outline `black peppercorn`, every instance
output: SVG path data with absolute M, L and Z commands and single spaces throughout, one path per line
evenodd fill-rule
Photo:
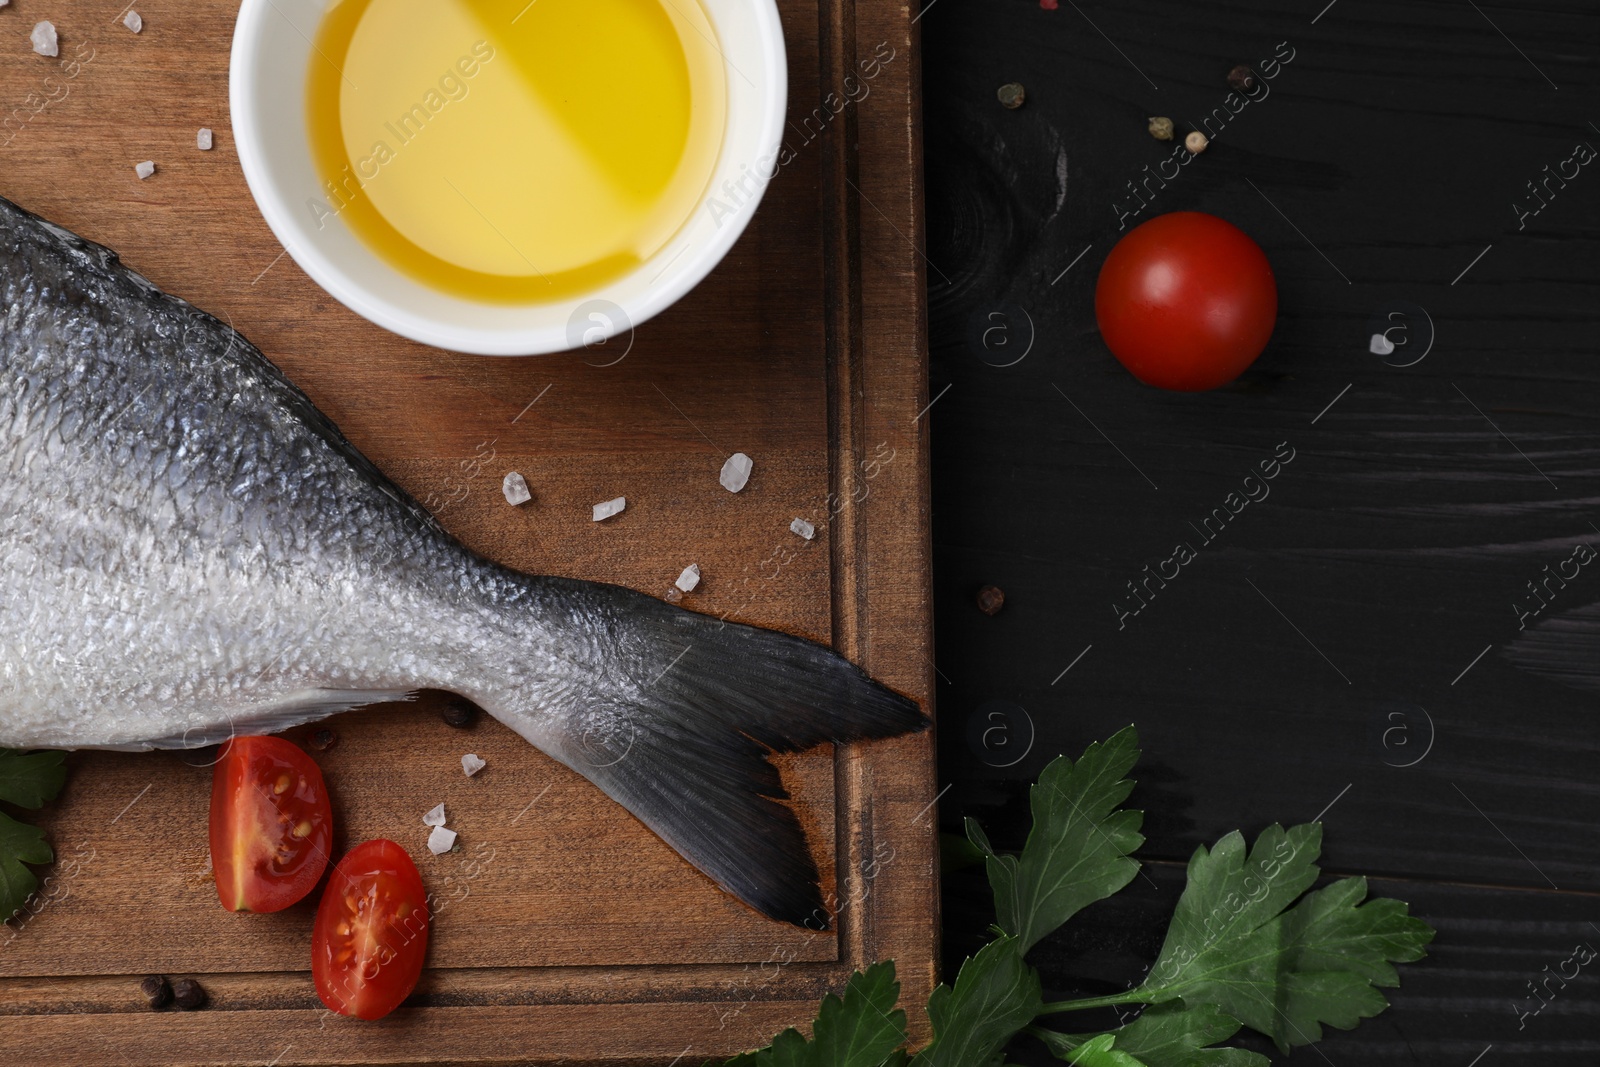
M 977 605 L 981 611 L 990 616 L 996 615 L 1001 609 L 1005 599 L 1003 591 L 992 585 L 986 585 L 980 589 L 977 595 Z
M 322 728 L 312 734 L 309 740 L 310 746 L 318 751 L 327 751 L 336 745 L 338 741 L 338 736 L 336 732 L 327 728 Z
M 206 992 L 196 980 L 185 978 L 173 983 L 172 990 L 173 1003 L 180 1010 L 188 1011 L 204 1007 L 208 999 Z
M 1001 104 L 1008 109 L 1016 109 L 1022 107 L 1026 96 L 1024 87 L 1019 83 L 1012 82 L 1001 86 L 997 91 L 997 96 Z
M 159 975 L 145 977 L 140 984 L 141 991 L 148 1000 L 151 1009 L 158 1010 L 167 1006 L 173 1000 L 173 990 L 166 977 Z
M 1229 71 L 1226 79 L 1229 86 L 1238 91 L 1245 93 L 1251 92 L 1256 87 L 1256 75 L 1250 67 L 1244 64 L 1238 64 Z
M 465 729 L 474 725 L 477 717 L 477 710 L 476 706 L 467 701 L 457 698 L 450 698 L 444 702 L 441 711 L 441 716 L 446 724 L 454 728 Z

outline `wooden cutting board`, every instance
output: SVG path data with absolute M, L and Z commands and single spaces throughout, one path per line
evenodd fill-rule
M 520 360 L 457 355 L 408 343 L 365 322 L 316 288 L 274 240 L 246 191 L 229 128 L 226 68 L 235 12 L 231 4 L 141 0 L 142 34 L 126 30 L 114 5 L 77 0 L 13 0 L 0 19 L 0 195 L 107 246 L 160 287 L 230 321 L 288 373 L 366 454 L 476 550 L 521 569 L 620 583 L 663 596 L 686 563 L 699 563 L 705 580 L 684 606 L 829 641 L 876 677 L 930 705 L 931 686 L 924 291 L 915 25 L 903 4 L 782 0 L 790 63 L 790 160 L 728 260 L 682 303 L 636 330 L 629 347 Z M 317 756 L 334 794 L 340 848 L 385 835 L 410 847 L 436 900 L 428 969 L 408 1005 L 376 1024 L 324 1012 L 308 976 L 312 900 L 270 917 L 224 913 L 209 877 L 206 836 L 210 753 L 74 754 L 66 791 L 41 817 L 59 858 L 29 908 L 0 934 L 0 1053 L 10 1063 L 149 1064 L 439 1063 L 695 1064 L 753 1046 L 813 1016 L 818 998 L 873 959 L 896 959 L 916 1033 L 926 1032 L 920 1008 L 935 979 L 937 888 L 932 734 L 788 757 L 781 763 L 838 917 L 833 932 L 817 934 L 769 921 L 720 891 L 599 791 L 490 719 L 465 732 L 445 726 L 435 699 L 350 713 L 327 722 L 338 742 Z M 198 977 L 212 999 L 201 1012 L 148 1011 L 137 988 L 146 973 Z M 460 850 L 431 857 L 420 816 L 444 800 Z M 754 457 L 754 477 L 740 495 L 721 489 L 716 474 L 735 450 Z M 61 32 L 60 59 L 32 54 L 27 32 L 45 17 Z M 524 473 L 536 500 L 514 510 L 501 497 L 500 478 L 511 469 Z M 591 505 L 624 494 L 630 503 L 620 518 L 592 523 Z M 811 543 L 788 531 L 795 516 L 817 525 Z M 470 780 L 458 762 L 469 751 L 488 761 Z M 201 126 L 217 132 L 212 152 L 194 148 Z M 133 166 L 149 158 L 159 169 L 141 182 Z

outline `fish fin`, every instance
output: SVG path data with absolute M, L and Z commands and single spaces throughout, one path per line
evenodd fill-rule
M 181 734 L 135 742 L 87 747 L 124 751 L 146 751 L 156 749 L 192 749 L 220 743 L 234 736 L 272 734 L 366 705 L 414 700 L 418 692 L 405 690 L 342 690 L 321 689 L 295 692 L 273 702 L 226 715 L 223 723 L 192 728 Z
M 629 674 L 572 715 L 561 738 L 527 736 L 604 790 L 722 888 L 773 919 L 822 930 L 830 921 L 818 884 L 818 870 L 776 768 L 765 758 L 768 753 L 801 751 L 826 742 L 845 743 L 921 731 L 930 724 L 916 702 L 877 683 L 848 660 L 811 641 L 684 611 L 639 594 L 627 593 L 615 600 L 612 631 Z

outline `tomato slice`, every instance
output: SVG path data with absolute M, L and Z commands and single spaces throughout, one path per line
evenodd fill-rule
M 332 833 L 332 817 L 327 789 L 318 765 L 297 746 L 279 737 L 247 736 L 228 740 L 214 769 L 209 835 L 216 886 L 223 906 L 232 911 L 275 912 L 288 907 L 305 897 L 316 886 L 329 861 Z
M 344 1015 L 370 1020 L 383 1017 L 399 1006 L 415 987 L 422 971 L 430 924 L 430 914 L 420 873 L 405 849 L 389 839 L 373 839 L 355 847 L 339 861 L 322 897 L 313 931 L 312 972 L 317 993 L 327 1008 Z

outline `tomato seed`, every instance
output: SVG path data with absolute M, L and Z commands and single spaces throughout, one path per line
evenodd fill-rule
M 293 835 L 297 838 L 305 838 L 312 832 L 312 823 L 308 820 L 301 820 L 293 829 Z
M 289 774 L 285 773 L 279 776 L 274 785 L 274 792 L 277 794 L 282 794 L 288 790 L 292 784 L 292 780 Z

